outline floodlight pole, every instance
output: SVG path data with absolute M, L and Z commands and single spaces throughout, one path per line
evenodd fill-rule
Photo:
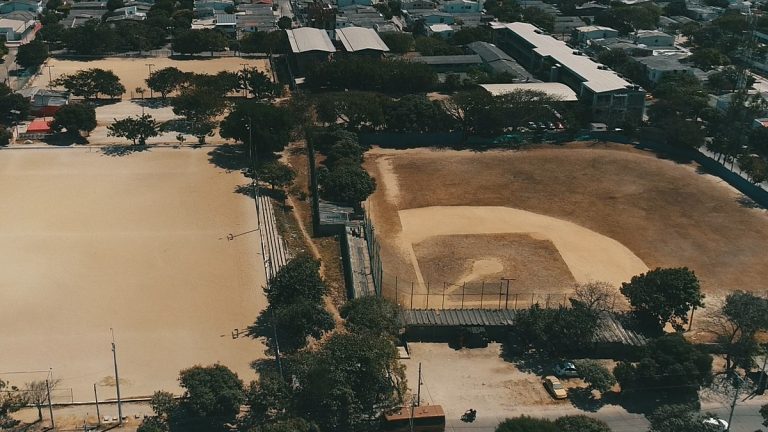
M 119 381 L 117 360 L 116 357 L 116 347 L 114 339 L 114 333 L 112 328 L 109 329 L 112 335 L 112 347 L 114 367 L 117 398 L 118 416 L 119 417 L 118 424 L 122 425 L 123 421 L 122 417 L 122 413 L 121 398 Z
M 55 430 L 55 425 L 54 420 L 52 406 L 49 381 L 47 378 L 45 382 L 46 383 L 46 387 L 48 403 L 49 412 L 51 420 L 51 428 Z
M 97 420 L 98 425 L 101 425 L 101 418 L 99 408 L 99 403 L 96 385 L 94 382 L 93 386 L 95 401 L 96 408 Z

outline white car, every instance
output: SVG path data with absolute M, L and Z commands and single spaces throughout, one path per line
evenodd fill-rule
M 714 417 L 711 417 L 703 420 L 703 424 L 708 425 L 715 426 L 710 430 L 715 430 L 719 432 L 723 432 L 727 430 L 729 426 L 728 422 L 722 419 Z
M 562 362 L 558 363 L 554 366 L 554 371 L 556 376 L 561 377 L 578 377 L 579 375 L 575 365 L 571 362 L 567 361 Z

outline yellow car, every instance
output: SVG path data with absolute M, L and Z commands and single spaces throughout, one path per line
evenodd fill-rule
M 565 389 L 559 379 L 554 376 L 548 376 L 544 378 L 544 385 L 548 392 L 556 399 L 563 399 L 567 398 L 567 393 Z

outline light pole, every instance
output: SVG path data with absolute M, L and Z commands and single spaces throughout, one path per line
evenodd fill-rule
M 155 65 L 151 63 L 148 64 L 144 64 L 148 67 L 149 73 L 148 78 L 150 78 L 152 73 L 152 67 Z M 150 88 L 150 99 L 154 98 L 153 97 L 153 92 L 151 86 Z
M 46 65 L 43 66 L 48 69 L 49 80 L 48 87 L 48 88 L 52 88 L 52 76 L 51 69 L 56 66 L 46 64 Z
M 123 420 L 122 414 L 121 399 L 118 369 L 116 357 L 116 347 L 114 339 L 114 333 L 112 328 L 109 329 L 112 335 L 112 347 L 113 357 L 115 376 L 116 390 L 117 398 L 118 418 L 119 416 L 118 424 L 122 426 Z

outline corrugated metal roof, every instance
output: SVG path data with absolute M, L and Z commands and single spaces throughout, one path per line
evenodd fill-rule
M 430 65 L 446 65 L 469 64 L 482 64 L 483 62 L 481 56 L 472 54 L 473 55 L 456 55 L 434 56 L 417 56 L 412 58 L 411 61 L 415 62 L 424 63 Z
M 313 51 L 330 52 L 328 53 L 337 52 L 327 33 L 321 29 L 306 27 L 286 30 L 291 47 L 293 53 L 301 53 Z
M 341 28 L 336 30 L 337 37 L 342 43 L 346 51 L 351 52 L 366 50 L 372 50 L 384 52 L 390 51 L 388 47 L 374 30 L 370 28 L 354 27 Z
M 448 309 L 440 310 L 428 309 L 426 310 L 414 309 L 412 310 L 404 310 L 402 314 L 403 320 L 406 326 L 513 326 L 515 310 L 464 309 Z

